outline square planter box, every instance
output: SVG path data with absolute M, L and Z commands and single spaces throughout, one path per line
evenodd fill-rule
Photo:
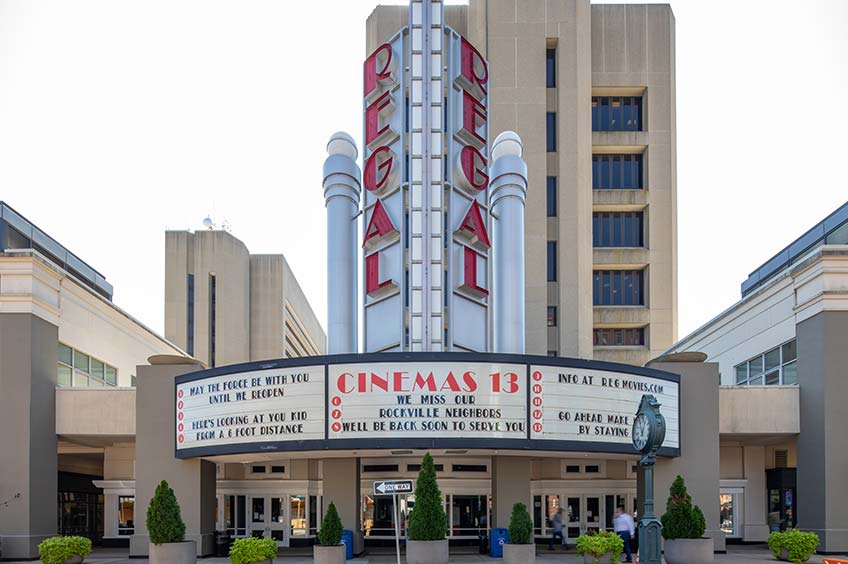
M 436 541 L 422 541 L 408 540 L 406 546 L 406 560 L 407 564 L 448 564 L 448 539 Z
M 149 548 L 149 560 L 150 564 L 196 564 L 197 556 L 197 549 L 195 541 L 186 541 L 179 543 L 167 543 L 159 545 L 150 543 Z
M 536 549 L 535 544 L 511 544 L 507 543 L 503 545 L 503 560 L 504 564 L 535 564 L 536 558 Z
M 314 545 L 313 550 L 314 560 L 314 564 L 345 564 L 346 560 L 346 545 L 328 546 Z

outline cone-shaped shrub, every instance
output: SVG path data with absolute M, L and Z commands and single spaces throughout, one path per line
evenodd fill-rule
M 513 506 L 509 524 L 509 544 L 531 544 L 531 536 L 533 528 L 532 520 L 525 504 L 521 503 L 517 503 Z
M 700 508 L 692 503 L 691 497 L 688 493 L 683 479 L 679 474 L 671 485 L 666 512 L 661 516 L 662 528 L 662 534 L 665 539 L 697 539 L 703 537 L 705 530 L 705 518 Z
M 184 542 L 185 525 L 181 517 L 180 508 L 174 493 L 164 479 L 157 487 L 147 511 L 146 523 L 151 543 L 158 545 L 168 543 Z
M 342 537 L 343 530 L 343 526 L 334 503 L 331 501 L 323 517 L 318 535 L 319 544 L 323 546 L 334 546 L 339 545 Z
M 409 517 L 408 534 L 410 540 L 423 541 L 444 540 L 448 524 L 447 517 L 442 504 L 441 494 L 437 484 L 435 468 L 432 457 L 427 452 L 422 461 L 415 489 L 415 504 Z

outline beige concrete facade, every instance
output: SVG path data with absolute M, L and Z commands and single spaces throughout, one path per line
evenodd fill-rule
M 325 334 L 283 255 L 251 255 L 244 244 L 228 232 L 220 230 L 166 232 L 165 265 L 165 336 L 210 367 L 248 361 L 322 354 L 325 350 Z
M 489 124 L 491 138 L 504 130 L 515 130 L 522 138 L 528 171 L 525 231 L 526 286 L 525 291 L 527 352 L 643 364 L 670 346 L 677 339 L 677 291 L 675 21 L 669 5 L 592 5 L 586 0 L 470 0 L 468 6 L 446 7 L 446 22 L 468 38 L 489 60 Z M 644 219 L 644 245 L 640 248 L 593 248 L 592 225 L 593 211 L 642 211 Z M 644 270 L 644 306 L 593 307 L 593 270 Z M 592 153 L 643 154 L 643 190 L 593 190 Z M 592 96 L 642 96 L 644 124 L 640 132 L 592 132 Z M 401 6 L 377 6 L 366 24 L 366 53 L 397 32 L 406 21 L 408 8 Z M 644 328 L 645 346 L 593 346 L 594 328 Z M 557 177 L 557 216 L 547 218 L 546 177 Z M 547 242 L 557 242 L 557 281 L 546 281 Z M 546 49 L 556 48 L 556 88 L 546 88 Z M 556 152 L 546 151 L 546 112 L 556 112 Z M 557 307 L 556 323 L 549 327 L 546 308 Z

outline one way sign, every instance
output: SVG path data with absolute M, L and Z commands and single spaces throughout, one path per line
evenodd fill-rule
M 374 491 L 375 495 L 393 495 L 413 492 L 413 480 L 390 480 L 388 481 L 378 481 L 374 482 Z

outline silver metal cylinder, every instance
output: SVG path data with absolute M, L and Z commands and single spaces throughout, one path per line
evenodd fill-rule
M 489 202 L 493 218 L 493 286 L 492 291 L 493 305 L 493 352 L 523 354 L 525 350 L 525 272 L 524 249 L 524 221 L 527 184 L 527 167 L 522 158 L 523 147 L 520 138 L 516 133 L 507 131 L 499 134 L 492 147 L 492 163 L 490 170 Z
M 327 147 L 328 156 L 323 167 L 323 187 L 327 212 L 327 271 L 328 275 L 327 294 L 328 319 L 327 324 L 327 354 L 358 353 L 358 260 L 357 217 L 359 210 L 361 187 L 361 173 L 356 161 L 358 153 L 354 139 L 343 131 L 332 134 Z

